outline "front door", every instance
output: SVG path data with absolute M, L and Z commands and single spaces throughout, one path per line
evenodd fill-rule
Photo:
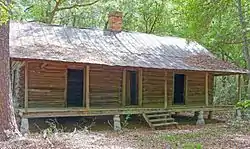
M 72 69 L 68 69 L 67 80 L 67 106 L 70 107 L 82 107 L 83 105 L 83 70 Z
M 174 79 L 174 104 L 185 104 L 185 100 L 184 98 L 185 94 L 184 96 L 185 92 L 184 93 L 185 89 L 185 75 L 183 74 L 175 74 Z

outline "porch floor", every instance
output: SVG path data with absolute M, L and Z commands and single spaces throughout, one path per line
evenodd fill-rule
M 107 115 L 111 115 L 122 114 L 120 115 L 127 114 L 141 114 L 146 112 L 159 111 L 166 111 L 164 110 L 171 112 L 187 112 L 202 111 L 200 110 L 207 111 L 226 111 L 234 108 L 233 107 L 233 106 L 228 105 L 224 106 L 187 106 L 184 105 L 180 106 L 171 106 L 166 109 L 162 108 L 151 108 L 135 107 L 115 108 L 111 108 L 107 109 L 103 108 L 95 108 L 87 109 L 83 107 L 73 107 L 61 108 L 55 107 L 39 108 L 35 108 L 19 109 L 19 115 L 22 117 L 30 118 L 49 117 L 61 117 L 80 116 L 90 116 Z

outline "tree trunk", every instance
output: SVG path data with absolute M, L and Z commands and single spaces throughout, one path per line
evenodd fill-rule
M 243 9 L 242 5 L 242 1 L 241 0 L 237 0 L 237 5 L 239 20 L 241 27 L 242 36 L 243 42 L 243 53 L 245 60 L 247 63 L 247 69 L 250 70 L 250 60 L 249 49 L 247 39 L 248 41 L 247 36 L 247 30 L 245 16 L 243 12 L 245 12 L 241 9 Z M 248 75 L 248 79 L 247 96 L 249 100 L 250 98 L 250 75 Z
M 10 67 L 9 46 L 9 23 L 0 26 L 0 141 L 6 140 L 15 136 L 20 136 L 20 134 L 17 128 L 12 101 L 11 89 L 10 82 Z

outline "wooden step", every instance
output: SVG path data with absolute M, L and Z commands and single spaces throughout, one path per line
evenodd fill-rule
M 155 129 L 155 127 L 163 126 L 176 125 L 179 123 L 175 122 L 175 119 L 171 117 L 171 112 L 166 111 L 162 110 L 164 111 L 155 111 L 151 112 L 143 113 L 143 116 L 144 118 L 151 128 Z
M 160 111 L 155 111 L 145 112 L 145 114 L 155 114 L 164 113 L 168 113 L 168 111 L 164 110 L 158 110 Z
M 153 127 L 166 126 L 173 125 L 177 125 L 179 123 L 175 122 L 165 122 L 167 123 L 162 123 L 152 124 Z
M 168 113 L 164 113 L 162 114 L 149 114 L 151 115 L 147 114 L 148 119 L 149 118 L 157 117 L 170 116 L 170 114 Z
M 155 122 L 166 121 L 164 122 L 170 121 L 174 121 L 174 118 L 162 118 L 160 119 L 149 119 L 150 122 Z

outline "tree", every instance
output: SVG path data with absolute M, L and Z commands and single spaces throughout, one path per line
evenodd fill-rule
M 237 0 L 237 4 L 239 20 L 241 28 L 241 32 L 242 36 L 241 36 L 243 41 L 242 50 L 242 52 L 244 56 L 245 60 L 247 64 L 247 69 L 250 70 L 250 59 L 248 43 L 247 28 L 247 26 L 245 16 L 246 13 L 243 13 L 248 11 L 244 11 L 244 10 L 242 6 L 242 0 Z M 248 99 L 250 99 L 250 77 L 249 75 L 248 84 L 248 93 L 247 91 L 248 95 Z
M 20 135 L 16 122 L 14 112 L 12 101 L 11 89 L 10 84 L 10 67 L 9 46 L 9 22 L 7 21 L 6 23 L 1 24 L 0 29 L 0 123 L 0 141 L 5 140 L 9 139 L 8 138 Z M 6 1 L 5 6 L 10 2 Z

